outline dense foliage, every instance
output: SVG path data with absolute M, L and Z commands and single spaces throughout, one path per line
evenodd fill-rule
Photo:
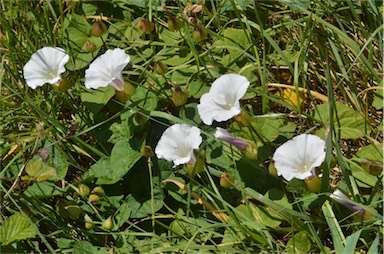
M 124 0 L 102 1 L 47 0 L 35 1 L 3 0 L 1 6 L 0 24 L 1 136 L 1 173 L 0 240 L 2 253 L 134 253 L 196 252 L 239 253 L 379 253 L 383 251 L 382 220 L 383 199 L 382 180 L 383 143 L 382 116 L 383 100 L 382 53 L 383 8 L 381 1 L 238 0 L 204 1 Z M 287 179 L 278 166 L 296 157 L 279 160 L 276 150 L 291 139 L 308 133 L 323 145 L 326 153 L 312 179 Z M 229 119 L 209 124 L 199 107 L 203 95 L 214 97 L 211 85 L 225 74 L 239 74 L 247 79 L 246 93 L 240 95 L 241 114 Z M 27 84 L 25 65 L 38 50 L 48 46 L 61 48 L 69 57 L 59 83 L 30 88 Z M 201 138 L 187 156 L 195 158 L 194 164 L 178 163 L 155 150 L 166 129 L 176 124 L 199 133 Z M 122 71 L 124 88 L 108 86 L 95 89 L 86 79 L 99 74 L 103 78 L 103 69 L 88 71 L 96 59 L 103 59 L 107 70 L 116 63 L 109 50 L 118 48 L 129 56 L 122 60 L 129 64 Z M 304 153 L 317 150 L 301 147 Z M 175 137 L 178 145 L 185 138 Z

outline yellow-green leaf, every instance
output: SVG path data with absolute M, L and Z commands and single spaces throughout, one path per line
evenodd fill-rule
M 25 217 L 26 216 L 19 212 L 6 219 L 2 226 L 0 228 L 0 241 L 3 245 L 7 245 L 15 241 L 23 240 L 26 239 L 34 237 L 36 234 L 36 232 L 34 228 Z

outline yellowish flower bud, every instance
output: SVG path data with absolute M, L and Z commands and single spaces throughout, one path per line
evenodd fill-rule
M 127 102 L 135 93 L 136 92 L 136 88 L 131 84 L 127 82 L 124 82 L 124 87 L 122 91 L 120 91 L 116 90 L 116 95 L 115 93 L 117 100 L 118 100 L 123 103 Z
M 153 22 L 149 22 L 147 19 L 144 19 L 140 20 L 137 26 L 140 30 L 142 30 L 145 34 L 149 34 L 153 31 L 155 26 Z
M 150 118 L 146 115 L 142 113 L 138 112 L 136 112 L 134 116 L 134 118 L 135 122 L 139 125 L 143 125 L 147 123 L 149 119 Z
M 188 98 L 188 94 L 182 90 L 180 86 L 176 85 L 175 84 L 172 99 L 172 100 L 175 106 L 181 106 L 185 104 L 187 102 Z
M 199 43 L 203 41 L 207 38 L 207 33 L 204 27 L 202 26 L 198 26 L 196 25 L 193 32 L 193 38 L 197 44 L 198 43 Z
M 271 161 L 268 167 L 268 169 L 269 173 L 273 176 L 277 176 L 277 170 L 275 166 L 273 161 Z
M 224 188 L 233 188 L 234 182 L 234 177 L 230 174 L 227 172 L 222 174 L 221 173 L 220 180 L 220 186 L 222 186 Z
M 153 156 L 154 155 L 153 151 L 151 147 L 147 145 L 146 145 L 142 147 L 141 146 L 140 152 L 144 157 L 148 158 Z
M 242 127 L 246 127 L 251 125 L 251 118 L 248 113 L 243 110 L 242 110 L 240 114 L 236 115 L 234 118 L 237 123 Z
M 94 226 L 94 224 L 92 220 L 91 221 L 87 220 L 85 222 L 85 228 L 88 229 L 88 230 L 93 228 Z
M 114 224 L 112 218 L 112 216 L 109 216 L 107 219 L 102 222 L 102 228 L 106 229 L 107 230 L 111 230 L 113 228 Z
M 53 87 L 54 89 L 59 91 L 63 93 L 67 91 L 71 86 L 71 82 L 66 78 L 64 77 L 63 76 L 57 85 L 53 85 Z
M 379 161 L 370 160 L 366 160 L 366 161 L 361 162 L 361 165 L 364 170 L 370 174 L 376 176 L 380 175 L 383 171 L 383 163 Z
M 98 195 L 94 194 L 91 194 L 88 198 L 88 202 L 93 203 L 99 202 L 101 199 Z
M 83 184 L 79 184 L 78 187 L 78 191 L 79 195 L 83 198 L 87 198 L 90 194 L 90 189 L 87 185 Z
M 72 220 L 77 220 L 79 217 L 81 213 L 81 208 L 79 206 L 75 205 L 67 205 L 69 206 L 65 206 L 64 209 L 65 209 L 67 213 L 69 218 Z
M 201 173 L 204 171 L 205 161 L 205 151 L 203 150 L 200 151 L 200 154 L 196 149 L 195 152 L 195 157 L 197 157 L 197 158 L 186 164 L 186 169 L 189 176 L 193 177 L 200 173 Z
M 312 192 L 319 193 L 321 190 L 321 179 L 316 175 L 313 176 L 308 178 L 304 180 L 304 186 L 307 190 Z
M 87 38 L 86 45 L 86 51 L 92 53 L 90 52 L 94 52 L 96 50 L 96 46 L 94 42 L 92 40 L 88 39 Z
M 96 187 L 92 190 L 92 194 L 99 195 L 104 195 L 105 193 L 102 187 L 98 186 Z
M 167 22 L 169 30 L 174 31 L 176 31 L 180 30 L 183 26 L 183 25 L 182 21 L 178 18 L 174 16 L 169 16 Z
M 257 160 L 258 158 L 258 147 L 256 143 L 252 141 L 248 141 L 248 143 L 244 150 L 241 150 L 242 153 L 247 159 L 252 160 Z
M 101 37 L 107 29 L 106 25 L 101 21 L 95 21 L 92 26 L 91 31 L 91 35 L 97 37 Z

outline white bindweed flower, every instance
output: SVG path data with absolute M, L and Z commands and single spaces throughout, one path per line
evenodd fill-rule
M 129 55 L 125 53 L 123 49 L 117 48 L 113 50 L 108 50 L 102 55 L 97 58 L 92 62 L 88 68 L 85 73 L 85 84 L 86 88 L 90 89 L 91 88 L 96 89 L 102 87 L 111 86 L 116 89 L 114 90 L 121 91 L 124 89 L 124 80 L 122 75 L 122 71 L 130 61 Z
M 200 104 L 197 106 L 199 114 L 203 122 L 207 125 L 211 125 L 214 120 L 218 122 L 226 121 L 233 117 L 241 113 L 240 103 L 239 100 L 243 97 L 247 89 L 250 84 L 246 77 L 236 74 L 225 74 L 219 78 L 214 81 L 211 87 L 209 92 L 203 95 L 200 100 Z
M 66 71 L 64 65 L 69 61 L 69 57 L 62 48 L 55 47 L 44 47 L 32 55 L 30 60 L 26 63 L 23 69 L 23 74 L 27 84 L 30 88 L 35 89 L 40 86 L 42 86 L 46 83 L 58 85 L 61 79 L 61 74 Z
M 320 166 L 325 159 L 325 143 L 322 139 L 317 136 L 309 134 L 302 134 L 297 136 L 283 144 L 278 148 L 276 150 L 274 154 L 273 159 L 275 162 L 275 166 L 277 170 L 277 174 L 282 176 L 288 181 L 294 178 L 303 180 L 312 176 L 314 176 L 314 171 L 316 167 Z
M 155 152 L 158 158 L 162 158 L 173 162 L 175 166 L 182 164 L 195 162 L 194 149 L 198 149 L 202 141 L 199 128 L 185 124 L 174 124 L 165 130 L 160 139 L 155 149 Z

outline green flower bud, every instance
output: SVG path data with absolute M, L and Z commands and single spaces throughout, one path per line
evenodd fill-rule
M 67 205 L 69 206 L 65 206 L 64 209 L 65 209 L 67 213 L 69 218 L 72 220 L 77 220 L 79 217 L 81 213 L 81 208 L 79 206 L 75 205 Z
M 273 176 L 277 176 L 277 170 L 275 166 L 273 161 L 271 161 L 268 167 L 268 169 L 269 173 Z
M 237 123 L 242 127 L 246 127 L 251 125 L 251 118 L 248 113 L 243 110 L 242 110 L 240 114 L 236 115 L 234 118 Z
M 95 44 L 92 40 L 88 39 L 87 38 L 86 45 L 86 51 L 89 52 L 94 52 L 96 50 L 96 46 Z
M 174 16 L 169 16 L 167 22 L 169 30 L 174 31 L 176 31 L 180 30 L 183 26 L 183 25 L 182 21 L 178 18 Z
M 180 86 L 176 85 L 175 84 L 172 99 L 172 100 L 175 106 L 181 106 L 185 104 L 187 102 L 188 98 L 188 94 L 182 90 Z
M 88 202 L 93 203 L 99 202 L 101 199 L 98 195 L 94 194 L 91 194 L 88 198 Z
M 149 34 L 154 30 L 154 26 L 155 26 L 153 22 L 149 22 L 147 19 L 143 19 L 141 20 L 140 20 L 137 26 L 140 30 L 142 30 L 145 34 Z
M 193 38 L 197 44 L 198 43 L 199 43 L 203 41 L 207 38 L 207 33 L 204 27 L 202 26 L 195 26 L 195 28 L 193 34 Z
M 200 152 L 196 150 L 193 152 L 195 153 L 195 157 L 197 157 L 197 158 L 186 164 L 186 169 L 189 176 L 193 177 L 200 173 L 201 173 L 204 171 L 205 161 L 205 152 L 206 151 L 202 150 Z
M 147 145 L 146 145 L 142 147 L 141 146 L 140 152 L 144 157 L 148 158 L 153 156 L 154 155 L 153 151 L 151 147 Z
M 88 230 L 93 228 L 94 226 L 94 224 L 92 220 L 88 221 L 90 220 L 86 220 L 85 223 L 85 228 L 88 229 Z
M 247 141 L 248 143 L 243 151 L 242 149 L 241 152 L 247 159 L 252 160 L 257 160 L 258 158 L 258 147 L 256 143 L 252 141 Z
M 154 63 L 153 68 L 155 72 L 161 75 L 164 75 L 168 70 L 168 66 L 159 61 L 158 61 Z
M 92 190 L 92 194 L 99 195 L 104 195 L 105 193 L 102 187 L 98 186 L 96 187 Z
M 107 230 L 111 230 L 113 228 L 114 224 L 112 218 L 112 216 L 109 216 L 107 219 L 102 222 L 102 228 L 106 229 Z
M 92 26 L 91 29 L 91 35 L 97 37 L 101 37 L 107 29 L 106 25 L 101 21 L 95 21 Z
M 71 86 L 71 82 L 67 79 L 68 78 L 62 77 L 58 84 L 53 85 L 53 87 L 54 89 L 63 93 L 67 91 Z
M 226 173 L 221 174 L 220 179 L 220 186 L 222 186 L 224 188 L 233 188 L 234 182 L 234 177 L 230 174 L 226 172 Z
M 78 187 L 78 191 L 79 195 L 83 198 L 87 198 L 90 194 L 90 189 L 87 185 L 83 184 L 79 184 Z
M 321 189 L 321 179 L 316 175 L 311 177 L 310 177 L 304 180 L 304 186 L 308 191 L 312 192 L 319 193 Z
M 136 92 L 136 88 L 134 86 L 127 82 L 124 82 L 124 87 L 122 91 L 118 91 L 117 89 L 115 94 L 117 99 L 118 100 L 123 103 L 127 102 L 135 93 Z

